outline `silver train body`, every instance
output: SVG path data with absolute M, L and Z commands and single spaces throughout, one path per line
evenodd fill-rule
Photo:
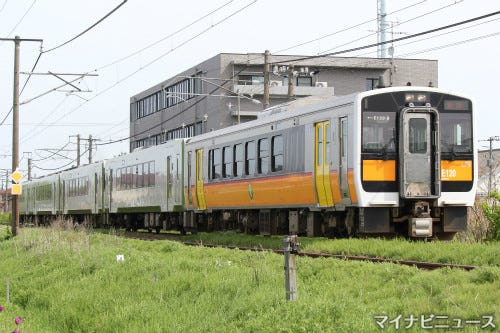
M 467 208 L 474 204 L 477 176 L 477 162 L 473 105 L 469 98 L 435 88 L 419 87 L 393 87 L 338 97 L 327 96 L 306 98 L 267 109 L 255 120 L 187 139 L 176 140 L 92 165 L 66 171 L 26 184 L 20 209 L 28 219 L 52 215 L 74 215 L 105 224 L 122 225 L 131 228 L 167 229 L 177 226 L 184 230 L 236 229 L 264 234 L 295 233 L 311 235 L 386 234 L 404 234 L 413 237 L 448 237 L 467 227 Z M 38 197 L 46 200 L 37 202 L 37 192 L 47 184 L 52 184 L 53 192 Z M 87 184 L 75 191 L 68 186 L 75 183 Z M 70 198 L 69 193 L 82 199 Z

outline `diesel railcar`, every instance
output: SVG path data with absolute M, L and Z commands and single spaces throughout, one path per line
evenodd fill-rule
M 84 216 L 101 223 L 129 228 L 168 229 L 178 226 L 185 230 L 237 229 L 248 232 L 266 234 L 348 235 L 355 234 L 369 235 L 404 234 L 413 237 L 449 237 L 466 228 L 468 207 L 474 204 L 477 175 L 477 164 L 473 102 L 467 97 L 435 88 L 409 86 L 385 88 L 340 97 L 320 96 L 305 98 L 273 107 L 261 113 L 259 119 L 186 139 L 174 140 L 158 146 L 137 151 L 89 166 L 65 171 L 29 183 L 21 201 L 25 217 L 54 214 Z
M 409 86 L 380 89 L 341 97 L 310 97 L 268 109 L 257 120 L 191 138 L 187 143 L 185 192 L 188 223 L 200 226 L 222 228 L 234 225 L 244 230 L 259 231 L 263 233 L 305 233 L 309 235 L 340 234 L 385 234 L 402 233 L 414 237 L 430 237 L 435 235 L 446 238 L 467 227 L 467 207 L 473 205 L 477 178 L 477 162 L 474 135 L 474 117 L 471 99 L 434 88 Z

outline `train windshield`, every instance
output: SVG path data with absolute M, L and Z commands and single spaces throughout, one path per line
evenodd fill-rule
M 363 120 L 362 151 L 366 153 L 377 152 L 396 152 L 396 147 L 395 137 L 396 135 L 396 116 L 394 112 L 374 112 L 366 111 L 362 113 L 363 115 Z
M 472 121 L 471 113 L 467 112 L 442 112 L 440 115 L 440 121 L 441 153 L 445 154 L 449 153 L 453 154 L 462 153 L 472 153 Z

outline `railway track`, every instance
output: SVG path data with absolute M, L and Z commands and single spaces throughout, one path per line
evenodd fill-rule
M 342 260 L 359 261 L 364 261 L 378 263 L 389 263 L 408 266 L 412 266 L 426 270 L 433 270 L 443 268 L 451 268 L 460 269 L 468 271 L 478 268 L 478 266 L 447 263 L 443 263 L 427 262 L 411 260 L 393 259 L 377 257 L 372 257 L 364 255 L 345 255 L 325 253 L 304 251 L 299 251 L 296 255 L 301 256 L 315 258 L 330 258 Z M 279 254 L 283 254 L 284 250 L 258 247 L 251 247 L 232 245 L 225 245 L 187 241 L 183 241 L 180 235 L 172 234 L 158 234 L 134 232 L 125 232 L 123 237 L 145 240 L 173 240 L 189 246 L 201 246 L 211 248 L 218 248 L 235 249 L 247 251 L 264 252 L 273 252 Z

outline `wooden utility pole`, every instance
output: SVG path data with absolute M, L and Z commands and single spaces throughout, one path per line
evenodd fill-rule
M 264 61 L 264 83 L 263 104 L 263 109 L 267 109 L 270 105 L 269 101 L 270 97 L 270 70 L 269 57 L 270 53 L 269 50 L 265 50 Z

